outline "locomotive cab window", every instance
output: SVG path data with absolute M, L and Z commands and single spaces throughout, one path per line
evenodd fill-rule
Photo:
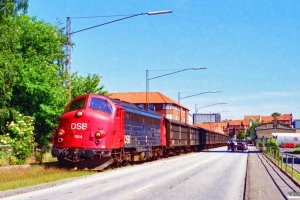
M 90 101 L 90 103 L 89 108 L 97 110 L 100 110 L 109 114 L 112 114 L 112 106 L 105 100 L 98 98 L 96 98 L 92 97 Z
M 67 109 L 66 112 L 69 112 L 74 110 L 83 109 L 86 101 L 86 98 L 80 98 L 82 99 L 78 99 L 72 102 Z

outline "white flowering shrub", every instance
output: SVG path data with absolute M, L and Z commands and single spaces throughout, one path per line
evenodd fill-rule
M 0 144 L 3 145 L 12 145 L 13 150 L 14 154 L 10 156 L 10 164 L 23 164 L 26 158 L 31 156 L 32 150 L 36 145 L 34 141 L 34 132 L 33 134 L 34 126 L 32 118 L 32 117 L 28 116 L 24 116 L 21 114 L 17 115 L 19 116 L 15 116 L 15 121 L 7 122 L 6 126 L 7 130 L 8 133 L 4 134 L 5 135 L 0 135 Z

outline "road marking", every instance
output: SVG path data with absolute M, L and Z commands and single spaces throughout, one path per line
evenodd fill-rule
M 149 185 L 144 187 L 140 189 L 135 191 L 136 192 L 138 192 L 145 189 L 150 187 L 154 185 L 152 184 Z
M 200 166 L 209 162 L 214 162 L 212 161 L 219 159 L 217 158 L 224 156 L 221 154 L 219 155 L 218 155 L 212 158 L 210 157 L 205 159 L 200 162 L 202 163 L 199 163 L 192 165 L 189 167 L 185 168 L 181 170 L 176 173 L 173 174 L 173 176 L 176 176 L 182 173 L 184 173 Z

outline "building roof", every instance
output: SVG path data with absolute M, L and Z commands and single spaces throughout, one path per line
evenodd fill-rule
M 254 119 L 257 121 L 260 121 L 260 117 L 262 117 L 260 115 L 256 115 L 246 116 L 245 114 L 244 119 L 245 120 L 249 120 L 247 121 Z
M 240 126 L 238 125 L 250 126 L 250 120 L 231 120 L 227 123 L 231 126 Z
M 261 118 L 261 122 L 264 123 L 266 123 L 273 122 L 274 118 L 271 116 L 262 116 Z
M 207 123 L 203 124 L 194 124 L 195 126 L 208 130 L 213 131 L 215 132 L 224 134 L 223 127 L 220 125 L 223 123 Z
M 125 93 L 119 92 L 115 92 L 117 93 L 114 93 L 110 96 L 111 98 L 120 99 L 120 100 L 136 104 L 141 103 L 146 103 L 146 92 L 123 92 Z M 149 92 L 148 94 L 149 100 L 148 98 L 148 103 L 155 104 L 167 104 L 167 103 L 171 104 L 175 104 L 187 110 L 189 110 L 189 109 L 180 104 L 176 101 L 166 96 L 159 92 Z
M 286 120 L 291 121 L 291 116 L 292 118 L 291 114 L 284 114 L 280 116 L 277 116 L 277 121 L 284 121 L 282 120 L 288 121 Z M 275 119 L 271 116 L 262 116 L 262 120 L 260 120 L 264 123 L 273 122 L 274 120 Z
M 231 120 L 227 123 L 231 126 L 234 125 L 241 125 L 242 124 L 241 121 L 243 120 Z
M 218 126 L 220 126 L 224 129 L 226 129 L 228 124 L 228 122 L 220 122 L 216 123 L 220 125 Z
M 277 117 L 277 120 L 290 120 L 291 122 L 292 114 L 284 114 L 282 115 Z
M 274 119 L 273 116 L 268 116 L 252 115 L 248 115 L 250 116 L 245 115 L 244 118 L 244 120 L 248 120 L 248 121 L 252 119 L 255 119 L 262 122 L 262 123 L 266 123 L 273 122 Z M 280 121 L 284 120 L 287 121 L 285 120 L 291 121 L 292 117 L 292 114 L 282 114 L 281 116 L 277 116 L 277 120 L 282 120 Z

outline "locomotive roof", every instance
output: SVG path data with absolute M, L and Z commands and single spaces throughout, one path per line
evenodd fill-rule
M 137 113 L 139 112 L 143 112 L 144 114 L 148 113 L 146 114 L 154 115 L 158 117 L 159 117 L 159 114 L 156 112 L 155 111 L 140 107 L 134 104 L 127 102 L 119 100 L 120 99 L 108 98 L 113 102 L 119 104 L 123 106 L 125 110 L 133 112 L 136 111 Z

